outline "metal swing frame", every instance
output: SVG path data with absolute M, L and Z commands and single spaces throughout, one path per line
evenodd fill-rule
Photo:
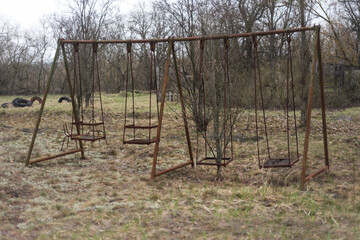
M 79 117 L 76 110 L 76 105 L 74 95 L 73 87 L 71 83 L 70 76 L 70 71 L 69 71 L 67 58 L 66 56 L 65 45 L 62 41 L 62 39 L 59 39 L 53 62 L 51 68 L 45 90 L 42 103 L 40 109 L 38 117 L 36 122 L 35 127 L 27 156 L 25 162 L 25 166 L 29 166 L 29 165 L 49 160 L 76 153 L 81 151 L 81 158 L 84 159 L 85 157 L 85 153 L 82 141 L 79 139 L 79 144 L 80 148 L 50 156 L 45 157 L 34 160 L 30 160 L 35 143 L 40 124 L 48 94 L 56 67 L 57 63 L 60 53 L 60 47 L 63 54 L 64 63 L 66 72 L 66 77 L 68 84 L 71 99 L 73 115 L 77 123 L 79 121 Z M 79 124 L 76 124 L 76 128 L 77 134 L 81 135 L 81 132 Z
M 303 189 L 306 182 L 323 172 L 329 170 L 329 161 L 328 148 L 327 131 L 325 107 L 324 87 L 321 52 L 320 35 L 320 26 L 314 26 L 283 30 L 275 30 L 263 32 L 249 33 L 244 33 L 228 35 L 193 37 L 174 38 L 168 39 L 158 39 L 130 40 L 133 43 L 165 42 L 169 43 L 165 68 L 164 80 L 163 85 L 160 111 L 156 137 L 151 175 L 152 180 L 156 177 L 182 167 L 189 165 L 194 166 L 194 163 L 190 138 L 187 121 L 179 71 L 176 60 L 176 55 L 174 45 L 175 41 L 194 41 L 215 39 L 234 38 L 247 38 L 255 36 L 260 36 L 289 33 L 297 32 L 314 31 L 314 46 L 312 64 L 312 69 L 309 92 L 307 116 L 307 123 L 305 132 L 304 149 L 302 157 L 302 166 L 300 186 Z M 172 52 L 180 98 L 187 141 L 187 144 L 189 152 L 190 160 L 165 170 L 157 171 L 157 161 L 160 142 L 166 90 L 170 64 L 171 52 Z M 69 40 L 59 39 L 56 51 L 47 83 L 42 103 L 28 153 L 25 164 L 27 166 L 33 163 L 47 160 L 77 152 L 81 152 L 82 157 L 84 157 L 84 150 L 81 139 L 79 142 L 80 148 L 64 153 L 36 160 L 30 161 L 31 155 L 33 149 L 49 90 L 61 47 L 63 51 L 65 68 L 67 73 L 67 80 L 72 100 L 73 113 L 76 121 L 79 121 L 77 114 L 74 98 L 74 94 L 69 76 L 70 75 L 64 46 L 66 44 L 78 42 L 80 44 L 94 44 L 92 43 L 105 44 L 126 43 L 130 41 L 128 40 Z M 309 143 L 310 129 L 313 95 L 316 72 L 318 66 L 320 95 L 321 99 L 321 107 L 323 131 L 324 151 L 325 166 L 318 170 L 306 176 Z M 77 133 L 80 134 L 80 125 L 76 124 Z M 319 64 L 315 64 L 318 60 Z

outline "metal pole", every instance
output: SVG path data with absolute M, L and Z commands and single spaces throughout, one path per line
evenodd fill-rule
M 174 38 L 171 40 L 175 42 L 188 41 L 197 41 L 202 39 L 206 40 L 210 40 L 223 39 L 224 37 L 231 38 L 248 37 L 252 37 L 253 35 L 258 36 L 262 36 L 287 33 L 300 32 L 315 30 L 316 27 L 300 27 L 302 28 L 284 29 L 276 30 L 261 32 L 247 33 L 243 33 L 227 35 L 214 35 L 206 36 L 184 37 Z M 134 40 L 61 40 L 61 43 L 72 43 L 77 42 L 80 44 L 90 44 L 97 43 L 101 44 L 126 43 L 130 41 L 132 43 L 145 43 L 156 42 L 154 43 L 163 42 L 168 42 L 168 39 L 138 39 Z
M 319 81 L 321 97 L 322 120 L 323 128 L 323 135 L 325 160 L 325 164 L 328 169 L 329 169 L 329 164 L 328 147 L 327 128 L 326 120 L 325 103 L 324 89 L 323 70 L 322 59 L 321 52 L 320 33 L 320 25 L 319 28 L 317 32 L 316 31 L 317 37 L 317 50 L 319 65 L 318 63 L 319 71 Z
M 164 79 L 162 93 L 161 98 L 160 113 L 158 121 L 157 132 L 153 161 L 151 176 L 151 179 L 154 179 L 156 175 L 156 167 L 158 154 L 160 138 L 162 123 L 164 108 L 164 104 L 166 92 L 167 83 L 169 70 L 170 64 L 170 56 L 172 48 L 173 41 L 169 38 L 169 45 L 167 53 L 167 58 L 165 68 Z
M 305 136 L 304 145 L 303 155 L 302 166 L 301 178 L 300 189 L 303 190 L 304 188 L 305 180 L 306 168 L 308 153 L 309 142 L 310 128 L 312 105 L 313 92 L 315 76 L 317 58 L 317 54 L 316 54 L 319 38 L 317 37 L 319 33 L 319 27 L 316 27 L 314 37 L 313 53 L 312 64 L 312 73 L 309 90 L 308 101 L 307 113 L 306 124 Z
M 70 77 L 70 73 L 67 60 L 65 48 L 64 44 L 61 44 L 63 54 L 65 70 L 66 70 L 66 76 L 69 87 L 70 96 L 72 101 L 71 101 L 72 103 L 73 113 L 75 117 L 75 123 L 78 136 L 79 135 L 81 135 L 80 128 L 79 118 L 77 114 L 78 113 L 77 110 L 75 99 Z M 79 144 L 81 151 L 81 155 L 82 159 L 85 159 L 84 150 L 83 145 L 81 140 L 79 140 Z
M 59 57 L 60 49 L 60 42 L 59 40 L 57 47 L 55 55 L 53 61 L 51 69 L 49 75 L 47 83 L 44 94 L 43 99 L 38 117 L 37 121 L 36 122 L 35 129 L 33 133 L 32 139 L 27 156 L 25 163 L 25 167 L 29 165 L 31 156 L 36 138 L 41 120 L 46 101 L 50 86 L 56 67 L 57 61 Z

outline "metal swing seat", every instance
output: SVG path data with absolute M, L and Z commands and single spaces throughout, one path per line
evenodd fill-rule
M 155 90 L 155 96 L 157 97 L 158 90 L 156 79 L 157 79 L 156 66 L 156 53 L 155 55 L 156 45 L 154 41 L 150 41 L 150 64 L 149 89 L 149 107 L 148 124 L 140 124 L 136 122 L 135 111 L 135 92 L 134 83 L 133 64 L 132 47 L 132 43 L 130 40 L 127 44 L 127 71 L 126 84 L 125 107 L 125 114 L 123 136 L 123 144 L 149 145 L 156 142 L 156 138 L 152 137 L 151 130 L 157 128 L 158 124 L 154 124 L 152 121 L 152 99 L 153 91 Z M 129 91 L 128 87 L 129 83 L 129 74 L 131 81 L 132 105 L 132 117 L 129 124 L 127 119 L 128 107 L 128 95 Z M 136 138 L 136 130 L 148 130 L 148 138 Z M 158 123 L 159 116 L 158 98 L 156 97 L 157 121 Z M 127 130 L 132 130 L 132 138 L 129 138 L 126 136 Z M 155 89 L 153 87 L 155 84 Z M 151 79 L 154 78 L 154 81 Z
M 253 53 L 254 75 L 255 114 L 256 130 L 256 138 L 257 146 L 258 162 L 259 168 L 288 168 L 292 167 L 295 163 L 299 161 L 299 152 L 298 135 L 296 117 L 294 87 L 293 72 L 292 61 L 291 38 L 289 34 L 287 34 L 287 44 L 288 48 L 286 74 L 286 123 L 287 145 L 287 157 L 275 157 L 271 156 L 269 142 L 267 125 L 265 111 L 264 102 L 263 91 L 259 60 L 259 56 L 257 47 L 258 45 L 257 40 L 255 35 L 253 35 Z M 258 119 L 257 98 L 257 80 L 259 83 L 261 101 L 261 105 L 263 116 L 263 122 L 265 130 L 265 134 L 267 149 L 267 156 L 265 159 L 261 159 L 260 154 L 259 129 Z M 292 102 L 294 122 L 294 130 L 296 138 L 296 157 L 291 156 L 290 147 L 290 137 L 289 114 L 289 84 L 291 89 L 292 95 Z
M 95 141 L 106 140 L 105 124 L 104 119 L 104 115 L 103 111 L 101 89 L 98 59 L 98 44 L 93 42 L 92 61 L 92 71 L 91 75 L 92 81 L 92 90 L 91 109 L 91 113 L 90 120 L 87 121 L 85 120 L 83 103 L 82 82 L 81 67 L 80 63 L 79 44 L 74 42 L 74 92 L 78 91 L 79 96 L 80 116 L 79 122 L 75 120 L 74 113 L 72 118 L 71 131 L 70 136 L 71 140 L 77 140 L 95 142 Z M 96 120 L 95 107 L 95 79 L 96 79 L 98 86 L 100 108 L 99 121 Z M 73 129 L 77 124 L 81 130 L 81 134 L 74 134 Z M 77 84 L 79 84 L 79 88 L 77 90 Z

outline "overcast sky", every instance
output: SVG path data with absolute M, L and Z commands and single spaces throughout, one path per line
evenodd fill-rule
M 0 9 L 0 18 L 4 20 L 8 20 L 15 24 L 15 25 L 19 25 L 22 30 L 30 30 L 34 29 L 40 25 L 39 20 L 44 16 L 57 12 L 64 10 L 69 0 L 1 0 Z M 117 0 L 117 4 L 118 4 L 120 8 L 122 13 L 126 13 L 130 11 L 137 2 L 150 2 L 150 0 Z

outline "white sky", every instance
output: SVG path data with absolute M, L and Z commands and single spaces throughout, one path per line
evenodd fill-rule
M 11 22 L 15 25 L 19 25 L 21 30 L 31 30 L 36 28 L 40 26 L 39 22 L 41 18 L 47 15 L 64 10 L 66 5 L 70 0 L 1 0 L 0 7 L 0 19 L 7 20 Z M 148 2 L 151 0 L 117 0 L 122 13 L 126 13 L 130 11 L 137 2 Z

